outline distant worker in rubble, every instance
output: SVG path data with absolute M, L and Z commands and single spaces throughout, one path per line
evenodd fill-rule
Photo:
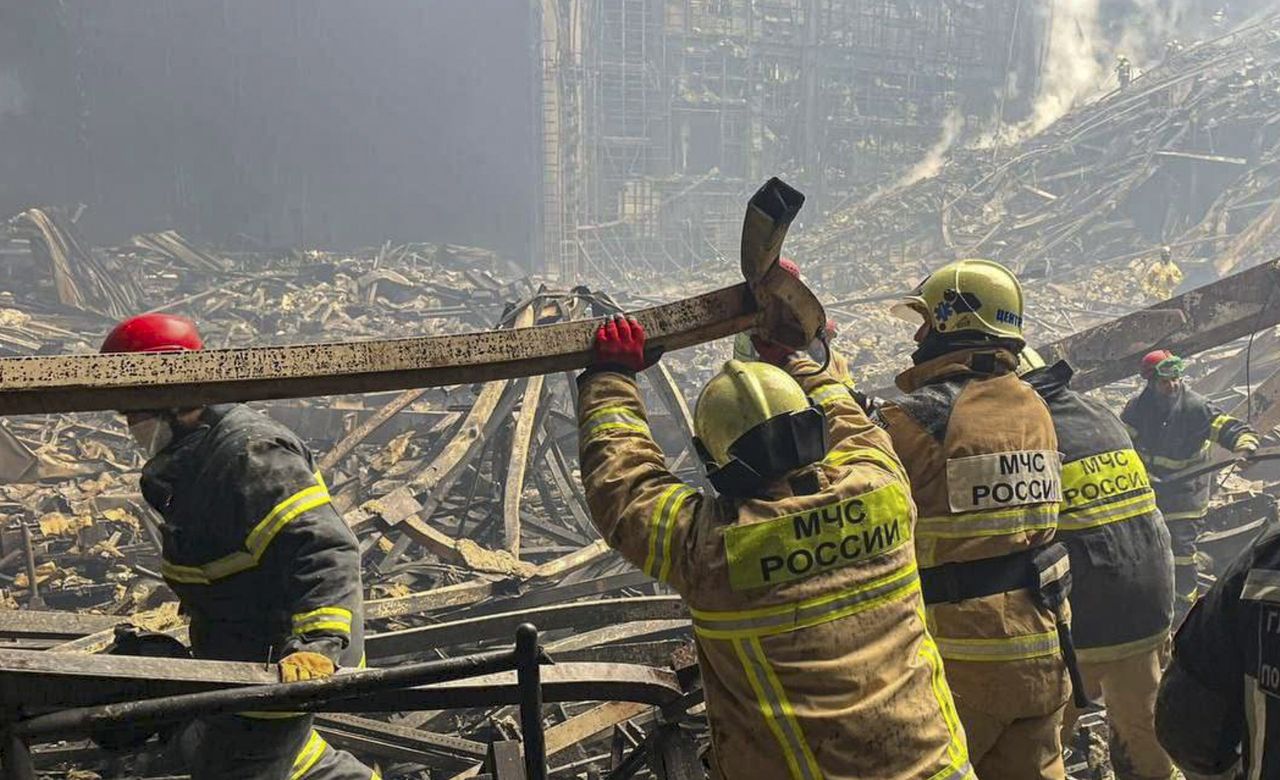
M 1060 731 L 1070 687 L 1065 659 L 1069 562 L 1066 548 L 1055 543 L 1062 474 L 1054 425 L 1044 400 L 1014 373 L 1023 347 L 1023 294 L 1017 278 L 1006 268 L 988 260 L 966 259 L 940 267 L 893 308 L 896 315 L 919 324 L 912 368 L 899 375 L 896 384 L 907 395 L 883 402 L 874 415 L 888 432 L 907 471 L 919 515 L 915 541 L 930 629 L 944 659 L 977 774 L 983 779 L 1065 778 Z
M 1183 380 L 1187 362 L 1167 350 L 1154 350 L 1143 357 L 1140 370 L 1146 384 L 1141 393 L 1126 404 L 1121 417 L 1131 434 L 1136 448 L 1156 481 L 1153 485 L 1159 508 L 1171 534 L 1176 576 L 1175 617 L 1180 620 L 1198 597 L 1197 538 L 1207 511 L 1212 474 L 1204 474 L 1188 479 L 1174 480 L 1168 478 L 1179 471 L 1209 462 L 1213 443 L 1247 458 L 1258 448 L 1259 437 L 1247 423 L 1226 414 L 1202 396 L 1187 388 Z
M 1177 765 L 1191 777 L 1263 780 L 1280 777 L 1280 531 L 1271 525 L 1229 568 L 1189 613 L 1175 636 L 1172 659 L 1161 682 L 1156 711 L 1157 735 Z
M 162 574 L 190 618 L 191 650 L 197 659 L 278 663 L 283 682 L 331 676 L 337 668 L 363 665 L 363 603 L 358 545 L 351 531 L 331 506 L 329 493 L 309 450 L 291 431 L 245 406 L 234 404 L 125 413 L 130 432 L 147 457 L 141 479 L 142 494 L 163 518 Z M 333 749 L 312 727 L 312 715 L 303 713 L 248 712 L 204 717 L 189 726 L 178 739 L 182 755 L 194 780 L 369 780 L 378 774 L 347 753 Z M 145 314 L 121 322 L 104 340 L 102 353 L 162 352 L 203 349 L 203 340 L 191 320 L 165 314 Z
M 717 495 L 703 494 L 671 473 L 651 433 L 635 375 L 657 361 L 646 352 L 645 333 L 638 321 L 619 316 L 603 323 L 595 337 L 593 364 L 579 377 L 579 434 L 582 477 L 591 514 L 604 539 L 636 566 L 680 593 L 692 613 L 711 730 L 713 776 L 724 780 L 789 778 L 974 779 L 938 651 L 926 631 L 911 537 L 915 517 L 904 472 L 887 439 L 836 381 L 804 355 L 787 355 L 785 368 L 763 362 L 730 360 L 700 393 L 694 416 L 697 444 Z M 837 389 L 821 407 L 807 396 Z
M 1048 367 L 1030 346 L 1022 351 L 1019 373 L 1047 402 L 1063 457 L 1063 500 L 1059 512 L 1057 538 L 1070 550 L 1072 633 L 1087 698 L 1105 698 L 1110 730 L 1110 758 L 1117 780 L 1168 780 L 1174 765 L 1155 737 L 1154 712 L 1164 650 L 1172 620 L 1173 590 L 1173 561 L 1168 532 L 1160 516 L 1146 470 L 1122 422 L 1105 404 L 1070 389 L 1072 369 L 1064 360 Z M 1063 723 L 1063 742 L 1070 741 L 1080 710 L 1069 704 Z
M 810 357 L 820 364 L 826 362 L 826 371 L 834 378 L 852 391 L 855 385 L 847 358 L 833 347 L 833 342 L 839 334 L 837 323 L 832 319 L 828 319 L 823 338 L 814 340 L 806 350 Z M 780 366 L 789 355 L 791 350 L 767 343 L 750 332 L 742 332 L 734 340 L 734 358 L 742 361 L 763 360 Z M 801 278 L 800 268 L 791 258 L 781 257 L 778 262 L 781 267 L 797 279 Z M 762 349 L 766 351 L 773 350 L 772 354 L 767 357 L 761 354 Z
M 1163 301 L 1173 296 L 1184 278 L 1183 272 L 1174 261 L 1172 248 L 1166 245 L 1161 248 L 1159 260 L 1153 263 L 1146 269 L 1141 282 L 1142 289 L 1147 296 L 1156 301 Z
M 1126 89 L 1131 83 L 1133 79 L 1133 67 L 1131 61 L 1124 55 L 1120 55 L 1117 59 L 1115 69 L 1120 89 Z

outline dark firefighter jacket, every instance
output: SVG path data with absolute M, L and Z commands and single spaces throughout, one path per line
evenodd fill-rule
M 189 616 L 193 654 L 201 659 L 272 662 L 299 650 L 322 653 L 341 666 L 358 667 L 363 655 L 363 621 L 359 553 L 354 535 L 331 506 L 329 494 L 310 452 L 291 431 L 242 405 L 209 406 L 199 428 L 178 438 L 143 467 L 142 490 L 147 500 L 163 517 L 163 574 Z
M 1202 396 L 1183 386 L 1170 403 L 1164 404 L 1153 382 L 1148 384 L 1142 392 L 1126 404 L 1121 417 L 1132 436 L 1135 447 L 1146 462 L 1151 475 L 1158 478 L 1209 461 L 1213 442 L 1229 450 L 1235 450 L 1251 438 L 1256 445 L 1258 437 L 1247 424 L 1224 413 Z M 1167 522 L 1202 516 L 1208 504 L 1211 473 L 1175 483 L 1158 483 L 1156 487 L 1157 503 Z
M 1175 635 L 1173 659 L 1162 681 L 1156 709 L 1157 738 L 1176 763 L 1186 771 L 1215 775 L 1231 768 L 1242 751 L 1246 778 L 1254 780 L 1280 777 L 1280 529 L 1272 528 L 1230 566 L 1223 576 L 1193 608 Z
M 1165 642 L 1171 624 L 1173 601 L 1173 562 L 1169 533 L 1159 515 L 1146 470 L 1120 420 L 1108 407 L 1069 388 L 1072 370 L 1065 362 L 1030 372 L 1023 378 L 1042 395 L 1050 410 L 1063 460 L 1063 502 L 1059 510 L 1057 539 L 1068 545 L 1073 583 L 1071 595 L 1074 641 L 1081 661 L 1106 662 L 1149 651 Z

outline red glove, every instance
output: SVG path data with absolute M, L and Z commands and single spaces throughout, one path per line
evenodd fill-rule
M 592 368 L 620 367 L 633 372 L 638 372 L 648 368 L 657 361 L 657 355 L 645 356 L 646 335 L 643 327 L 635 318 L 617 314 L 605 321 L 599 328 L 594 338 Z
M 757 335 L 751 335 L 752 343 L 762 361 L 780 367 L 784 367 L 794 352 L 789 347 L 764 339 Z

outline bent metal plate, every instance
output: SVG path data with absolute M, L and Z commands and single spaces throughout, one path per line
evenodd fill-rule
M 1060 453 L 1050 450 L 1019 450 L 950 459 L 947 463 L 948 495 L 951 511 L 960 513 L 990 510 L 1062 501 L 1062 467 Z

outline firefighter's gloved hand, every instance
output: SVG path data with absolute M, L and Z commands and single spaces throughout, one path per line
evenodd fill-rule
M 1256 453 L 1259 445 L 1258 440 L 1252 437 L 1242 437 L 1242 440 L 1238 442 L 1234 451 L 1235 454 L 1246 459 L 1253 457 Z
M 757 335 L 751 335 L 752 343 L 757 353 L 762 361 L 780 367 L 785 367 L 794 351 L 785 346 L 763 338 Z
M 327 657 L 319 653 L 300 651 L 283 658 L 279 664 L 282 682 L 291 682 L 329 677 L 335 673 L 336 669 L 335 664 Z
M 601 325 L 594 338 L 592 368 L 606 370 L 612 368 L 619 368 L 632 372 L 637 372 L 647 369 L 656 363 L 661 353 L 654 351 L 646 352 L 646 334 L 642 325 L 633 317 L 616 314 Z

